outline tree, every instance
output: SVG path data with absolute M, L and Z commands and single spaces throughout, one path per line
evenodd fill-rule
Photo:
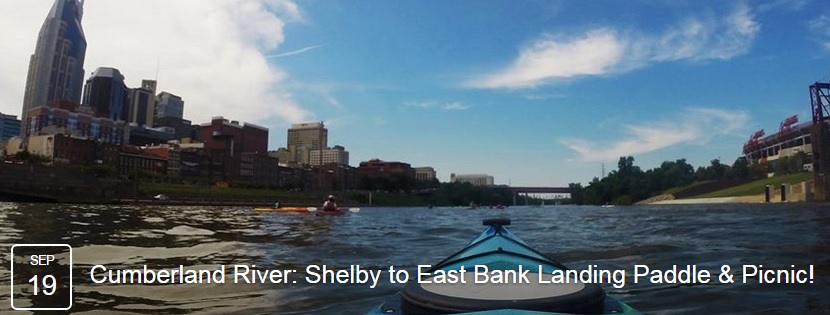
M 580 183 L 571 183 L 570 182 L 569 187 L 571 198 L 572 203 L 579 205 L 580 205 L 584 204 L 585 200 L 585 193 L 584 189 Z
M 742 156 L 737 158 L 733 163 L 732 168 L 732 173 L 731 171 L 732 178 L 739 179 L 749 179 L 749 164 L 746 157 Z
M 719 180 L 724 178 L 727 171 L 728 166 L 722 164 L 718 158 L 717 158 L 710 161 L 710 166 L 708 170 L 709 179 L 714 180 Z

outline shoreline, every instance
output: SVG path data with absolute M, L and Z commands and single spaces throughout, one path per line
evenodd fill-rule
M 651 203 L 645 205 L 664 205 L 687 204 L 715 204 L 738 203 L 746 203 L 744 204 L 754 203 L 765 204 L 765 195 L 761 194 L 761 195 L 740 196 L 726 197 L 700 198 L 693 198 L 677 199 L 656 201 Z M 769 203 L 800 203 L 807 202 L 804 200 L 799 200 L 795 199 L 791 200 L 781 201 L 779 196 L 771 196 Z

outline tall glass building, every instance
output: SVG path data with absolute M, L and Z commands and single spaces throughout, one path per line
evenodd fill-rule
M 115 121 L 129 121 L 129 102 L 128 104 L 129 91 L 124 82 L 124 77 L 117 68 L 98 67 L 84 85 L 83 104 L 92 108 L 98 117 L 105 117 Z
M 83 9 L 83 0 L 55 0 L 53 5 L 40 30 L 34 54 L 30 58 L 21 119 L 24 127 L 27 123 L 27 111 L 35 106 L 46 105 L 52 101 L 60 100 L 80 103 L 84 76 L 83 66 L 87 44 L 81 24 Z
M 155 117 L 157 119 L 167 117 L 183 118 L 183 110 L 184 102 L 182 98 L 178 96 L 165 91 L 160 93 L 156 98 L 156 102 Z
M 20 120 L 17 120 L 17 116 L 7 115 L 0 113 L 0 141 L 6 140 L 15 136 L 17 136 L 21 127 Z

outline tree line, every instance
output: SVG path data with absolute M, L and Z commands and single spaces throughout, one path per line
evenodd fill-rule
M 712 159 L 709 166 L 695 168 L 684 159 L 663 162 L 659 167 L 644 171 L 634 164 L 634 158 L 630 156 L 620 158 L 617 164 L 617 168 L 602 179 L 595 177 L 585 188 L 579 183 L 569 183 L 572 202 L 576 204 L 597 205 L 608 204 L 627 205 L 660 194 L 669 189 L 688 186 L 695 182 L 730 180 L 747 180 L 763 178 L 772 173 L 779 175 L 791 174 L 804 171 L 804 165 L 811 163 L 811 157 L 802 151 L 792 156 L 783 157 L 771 162 L 765 160 L 750 164 L 745 157 L 739 157 L 731 165 L 723 164 L 719 158 Z

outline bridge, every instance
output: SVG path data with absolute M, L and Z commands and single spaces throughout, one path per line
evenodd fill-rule
M 564 194 L 568 194 L 571 192 L 569 187 L 508 187 L 514 193 L 547 193 Z

